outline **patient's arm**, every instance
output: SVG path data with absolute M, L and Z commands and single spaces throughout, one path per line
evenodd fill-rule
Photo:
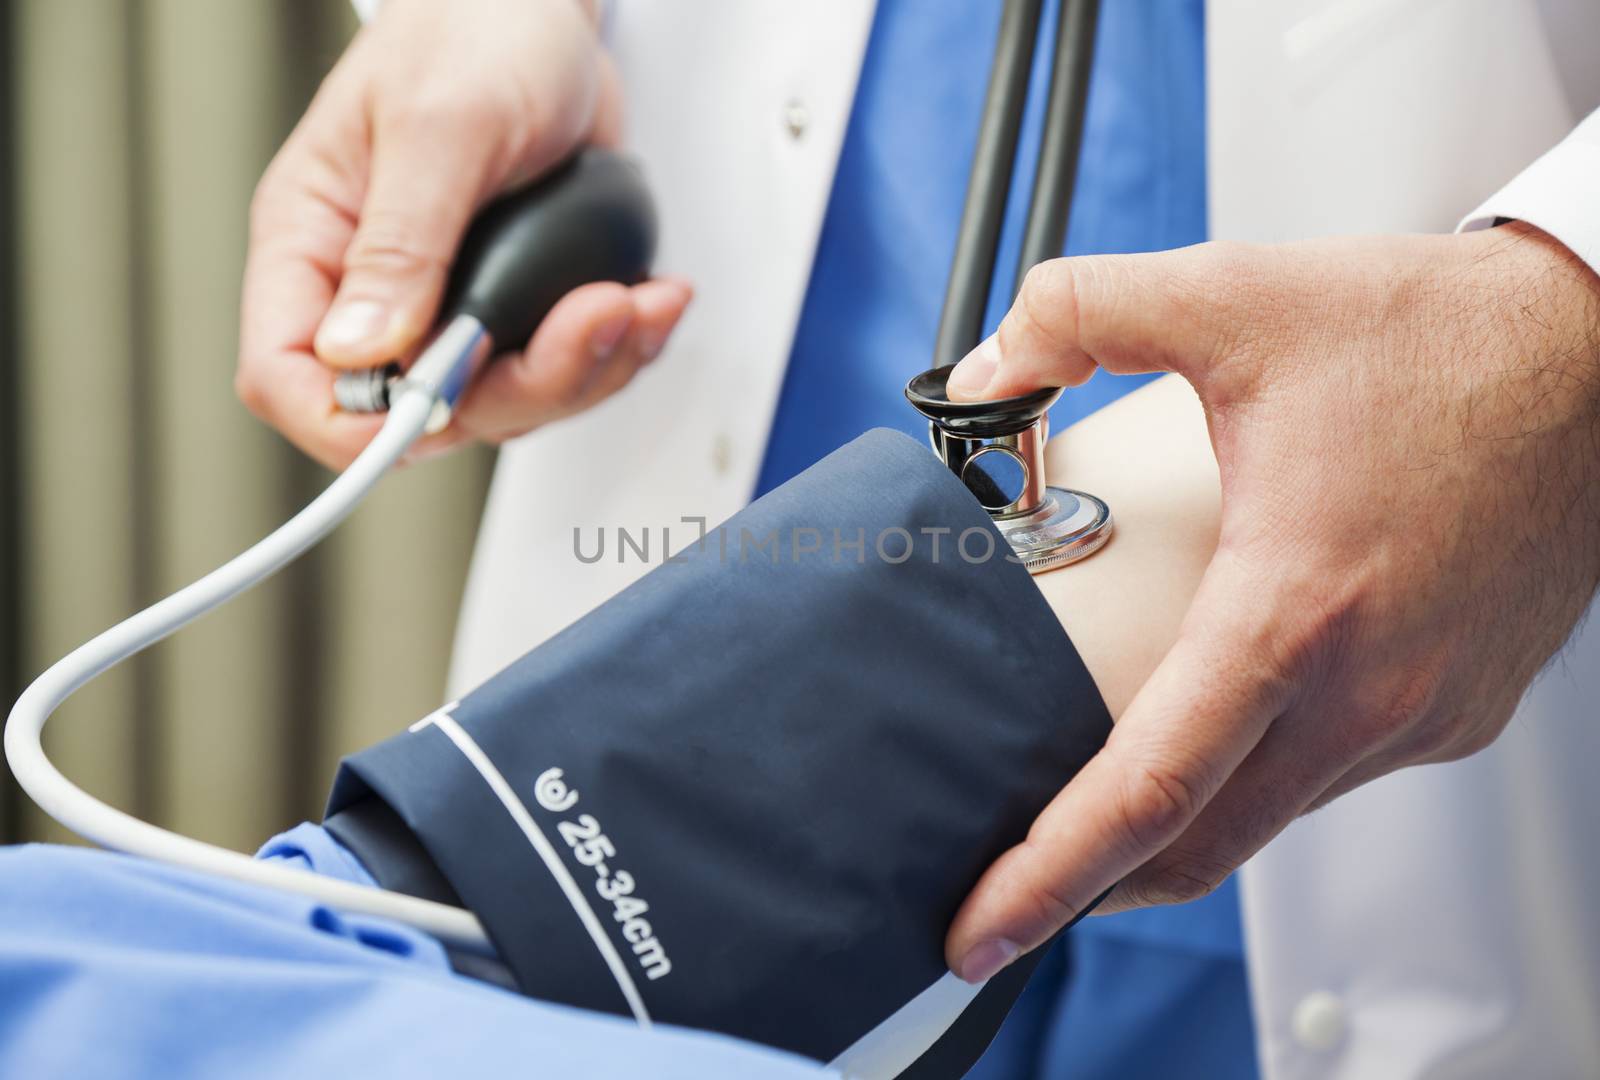
M 327 824 L 381 883 L 464 903 L 482 919 L 519 988 L 539 998 L 727 1032 L 826 1061 L 873 1037 L 912 1047 L 885 1019 L 917 999 L 926 1041 L 962 1017 L 938 1051 L 958 1076 L 987 1042 L 1029 972 L 1026 959 L 1001 974 L 963 1011 L 974 990 L 948 987 L 941 942 L 970 886 L 1102 746 L 1112 723 L 1172 639 L 1215 539 L 1217 481 L 1199 410 L 1181 382 L 1148 387 L 1066 433 L 1052 445 L 1054 480 L 1105 496 L 1118 520 L 1118 536 L 1089 560 L 1036 579 L 1005 558 L 950 558 L 951 536 L 999 535 L 980 506 L 925 445 L 891 432 L 869 433 L 741 512 L 710 542 L 661 567 L 446 710 L 344 763 Z M 883 537 L 920 538 L 904 559 Z M 744 538 L 778 538 L 750 552 Z
M 1104 498 L 1111 508 L 1116 528 L 1111 542 L 1094 556 L 1035 578 L 1083 659 L 1114 718 L 1120 714 L 1176 638 L 1178 628 L 1217 542 L 1221 486 L 1200 402 L 1183 379 L 1169 375 L 1129 395 L 1071 427 L 1050 442 L 1048 453 L 1050 480 L 1054 485 L 1081 489 Z

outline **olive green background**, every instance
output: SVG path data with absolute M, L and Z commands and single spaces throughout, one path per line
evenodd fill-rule
M 238 295 L 250 195 L 261 172 L 356 28 L 339 0 L 3 0 L 0 134 L 0 486 L 0 673 L 8 702 L 34 674 L 84 639 L 215 567 L 280 523 L 332 478 L 251 417 L 233 397 Z M 491 459 L 479 450 L 394 474 L 335 536 L 287 572 L 80 691 L 47 731 L 48 750 L 66 774 L 115 805 L 199 838 L 249 850 L 274 831 L 317 813 L 338 756 L 397 730 L 440 703 L 452 629 Z M 0 841 L 68 839 L 0 772 Z

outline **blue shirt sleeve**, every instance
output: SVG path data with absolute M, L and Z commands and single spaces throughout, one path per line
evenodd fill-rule
M 314 901 L 98 851 L 34 845 L 0 849 L 0 1075 L 140 1078 L 334 1076 L 402 1077 L 547 1075 L 576 1078 L 737 1076 L 784 1078 L 828 1075 L 812 1063 L 717 1036 L 660 1028 L 646 1032 L 626 1021 L 533 1001 L 453 974 L 437 941 L 392 922 L 339 915 Z M 272 855 L 355 881 L 364 873 L 319 830 L 306 826 L 268 846 Z
M 306 822 L 270 839 L 257 853 L 257 859 L 280 862 L 294 867 L 362 886 L 376 886 L 377 882 L 355 855 L 340 843 L 324 827 Z

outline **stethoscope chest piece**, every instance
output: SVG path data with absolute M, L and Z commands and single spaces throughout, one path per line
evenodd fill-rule
M 912 405 L 930 421 L 930 438 L 934 451 L 987 510 L 1025 568 L 1035 574 L 1085 558 L 1104 545 L 1112 533 L 1112 518 L 1107 503 L 1092 494 L 1047 485 L 1044 456 L 1048 433 L 1048 409 L 1061 394 L 1060 388 L 1046 388 L 1024 396 L 984 402 L 951 402 L 945 385 L 952 367 L 927 370 L 910 381 L 904 392 Z

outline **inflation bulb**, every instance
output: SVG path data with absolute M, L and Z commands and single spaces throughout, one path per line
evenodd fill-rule
M 385 412 L 401 384 L 418 382 L 436 393 L 440 403 L 427 427 L 432 432 L 445 426 L 456 403 L 491 356 L 524 348 L 538 325 L 562 296 L 580 286 L 598 280 L 634 284 L 647 278 L 656 245 L 656 210 L 638 166 L 629 157 L 604 148 L 588 147 L 546 176 L 487 205 L 473 221 L 454 259 L 435 334 L 409 368 L 395 362 L 367 370 L 341 373 L 332 392 L 339 409 L 357 413 Z

